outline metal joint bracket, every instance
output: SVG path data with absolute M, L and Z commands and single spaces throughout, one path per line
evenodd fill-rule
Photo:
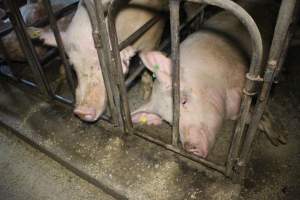
M 246 76 L 247 79 L 251 81 L 259 82 L 263 82 L 264 81 L 263 77 L 262 79 L 260 75 L 256 76 L 249 73 L 247 73 Z

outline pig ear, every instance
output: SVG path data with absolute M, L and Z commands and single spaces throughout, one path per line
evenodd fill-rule
M 171 67 L 172 61 L 162 53 L 157 51 L 153 51 L 151 52 L 144 52 L 140 53 L 140 57 L 144 64 L 149 70 L 153 72 L 155 77 L 165 86 L 168 88 L 172 87 L 171 86 L 171 82 L 172 66 Z

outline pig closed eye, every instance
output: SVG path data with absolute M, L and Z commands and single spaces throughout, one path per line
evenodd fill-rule
M 181 103 L 184 109 L 185 108 L 186 108 L 188 102 L 186 98 L 185 101 L 184 99 Z

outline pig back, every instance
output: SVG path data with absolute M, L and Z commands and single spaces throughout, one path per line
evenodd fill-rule
M 142 26 L 153 17 L 163 11 L 166 0 L 133 0 L 125 9 L 121 10 L 116 19 L 116 27 L 119 41 L 121 42 L 128 38 L 131 34 L 138 30 Z M 132 45 L 138 50 L 150 50 L 155 48 L 159 44 L 161 36 L 163 31 L 164 25 L 164 20 L 163 18 L 158 22 Z
M 243 54 L 249 62 L 252 54 L 252 47 L 250 35 L 245 27 L 234 15 L 227 11 L 223 11 L 215 15 L 205 22 L 203 28 L 215 32 L 232 41 L 232 45 L 235 45 Z M 272 38 L 275 23 L 276 19 L 276 11 L 273 10 L 274 6 L 271 1 L 254 1 L 244 0 L 240 2 L 240 6 L 244 8 L 250 15 L 253 18 L 257 25 L 261 34 L 263 42 L 264 64 L 266 61 L 266 56 L 268 55 L 268 51 Z

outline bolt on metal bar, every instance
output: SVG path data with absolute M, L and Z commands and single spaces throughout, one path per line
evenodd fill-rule
M 173 71 L 172 69 L 172 74 L 173 96 L 173 116 L 172 137 L 172 145 L 176 147 L 178 146 L 179 142 L 179 130 L 180 108 L 180 69 L 179 62 L 180 64 L 179 57 L 180 54 L 179 49 L 179 45 L 180 41 L 179 34 L 180 21 L 179 12 L 180 4 L 180 0 L 170 0 L 169 3 L 170 13 L 170 17 L 171 39 L 171 48 L 172 54 L 171 52 Z
M 111 57 L 109 51 L 110 53 L 110 47 L 108 43 L 109 39 L 106 29 L 104 14 L 102 8 L 102 4 L 95 0 L 94 4 L 89 0 L 83 0 L 83 2 L 86 7 L 91 23 L 93 31 L 93 37 L 97 53 L 101 68 L 109 103 L 109 108 L 111 112 L 112 119 L 112 123 L 116 125 L 118 124 L 118 112 L 115 103 L 114 96 L 116 96 L 116 91 L 114 90 L 111 70 L 109 69 Z
M 252 119 L 248 129 L 243 147 L 240 154 L 240 158 L 237 164 L 240 169 L 240 173 L 243 175 L 245 172 L 245 167 L 247 163 L 251 151 L 251 147 L 255 138 L 259 123 L 261 119 L 268 101 L 268 97 L 269 97 L 272 84 L 274 80 L 276 70 L 279 66 L 280 57 L 283 55 L 282 48 L 289 34 L 289 28 L 292 22 L 297 0 L 291 0 L 289 1 L 282 1 L 278 17 L 273 40 L 269 56 L 268 63 L 264 78 L 264 82 L 257 104 L 256 104 Z
M 119 117 L 123 124 L 123 127 L 122 127 L 125 132 L 132 133 L 133 131 L 133 127 L 131 119 L 131 115 L 129 106 L 128 97 L 125 84 L 125 79 L 123 74 L 121 58 L 120 57 L 120 52 L 117 34 L 116 29 L 115 21 L 117 13 L 122 5 L 127 4 L 131 1 L 125 1 L 113 0 L 109 8 L 107 16 L 108 29 L 109 35 L 111 42 L 112 53 L 113 59 L 112 61 L 114 69 L 116 70 L 115 78 L 119 93 L 117 104 L 121 109 L 121 112 L 119 113 Z
M 73 98 L 75 101 L 75 83 L 71 67 L 69 62 L 66 56 L 64 47 L 61 35 L 60 34 L 57 24 L 57 22 L 54 15 L 50 1 L 51 0 L 43 0 L 44 5 L 47 11 L 51 28 L 55 37 L 55 38 L 61 59 L 62 59 L 63 64 L 67 77 L 67 81 Z
M 53 92 L 41 66 L 36 52 L 32 43 L 26 31 L 23 19 L 18 8 L 17 7 L 15 3 L 15 1 L 5 0 L 4 0 L 5 6 L 8 10 L 7 9 L 7 13 L 15 31 L 21 47 L 23 51 L 27 58 L 30 67 L 34 75 L 35 80 L 38 86 L 40 91 L 49 98 L 53 98 Z

